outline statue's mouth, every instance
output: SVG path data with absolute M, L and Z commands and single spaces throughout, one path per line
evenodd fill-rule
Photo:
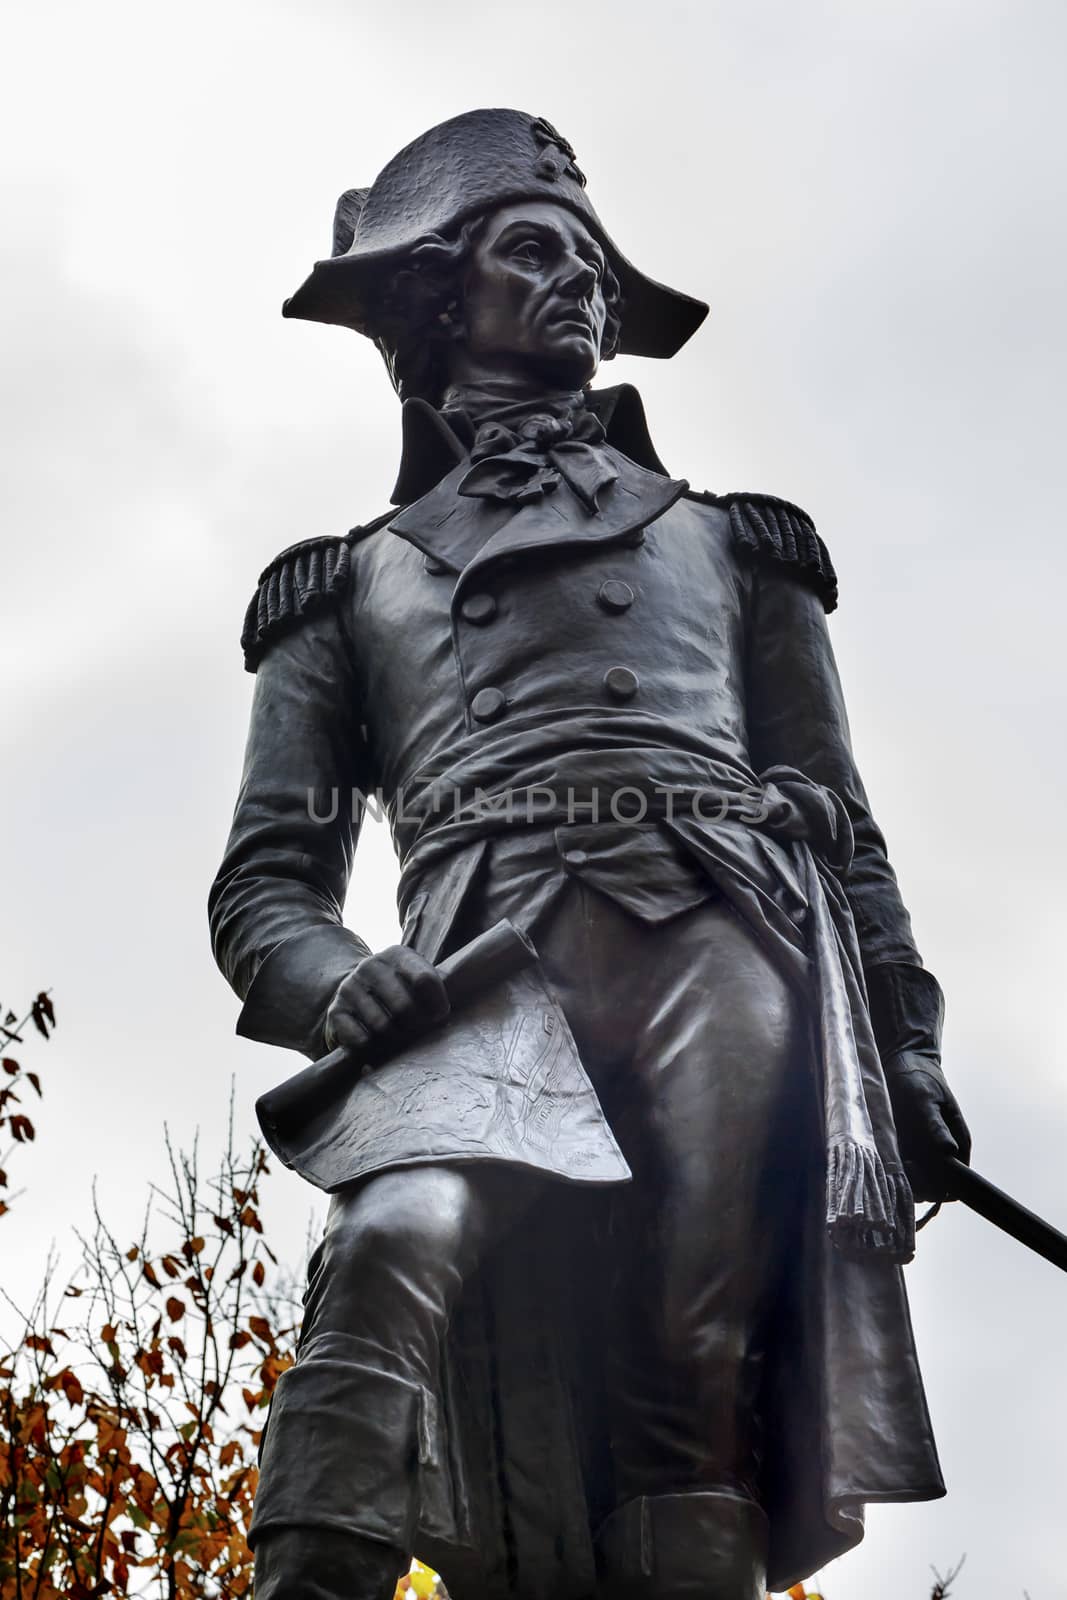
M 548 323 L 550 327 L 570 327 L 578 329 L 592 337 L 593 331 L 592 319 L 577 308 L 573 307 L 563 309 L 549 316 Z

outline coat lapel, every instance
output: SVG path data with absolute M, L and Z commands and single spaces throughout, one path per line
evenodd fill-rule
M 689 486 L 685 481 L 668 478 L 649 438 L 640 397 L 630 385 L 592 394 L 590 404 L 609 432 L 605 452 L 619 477 L 601 493 L 599 512 L 589 514 L 565 481 L 539 501 L 518 508 L 457 493 L 469 466 L 465 444 L 441 415 L 421 401 L 408 402 L 403 410 L 404 455 L 394 499 L 426 484 L 423 494 L 391 520 L 389 529 L 453 572 L 466 574 L 506 555 L 550 546 L 615 542 L 634 535 L 665 512 Z
M 430 558 L 459 574 L 477 553 L 514 515 L 510 507 L 459 495 L 458 487 L 469 468 L 469 461 L 465 458 L 431 490 L 399 513 L 389 524 L 390 530 L 414 545 Z
M 686 481 L 669 479 L 643 469 L 609 446 L 604 449 L 619 477 L 600 494 L 600 511 L 590 514 L 565 482 L 541 500 L 513 512 L 464 565 L 464 578 L 501 557 L 541 548 L 618 542 L 636 534 L 672 506 L 687 488 Z

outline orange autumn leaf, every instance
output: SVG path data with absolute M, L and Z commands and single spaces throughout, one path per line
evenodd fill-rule
M 75 1373 L 66 1367 L 58 1376 L 58 1383 L 71 1407 L 80 1407 L 84 1400 L 84 1391 L 83 1386 Z

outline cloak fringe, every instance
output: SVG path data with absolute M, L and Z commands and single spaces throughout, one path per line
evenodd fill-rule
M 915 1244 L 914 1200 L 905 1173 L 888 1173 L 876 1148 L 845 1138 L 831 1140 L 827 1154 L 827 1226 L 834 1246 L 853 1259 L 874 1252 L 902 1265 L 913 1259 Z

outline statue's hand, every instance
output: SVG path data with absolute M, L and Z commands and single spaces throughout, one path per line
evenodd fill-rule
M 916 1200 L 935 1201 L 947 1198 L 949 1189 L 944 1170 L 945 1158 L 956 1157 L 969 1164 L 971 1149 L 971 1136 L 958 1104 L 935 1058 L 916 1052 L 906 1052 L 890 1058 L 886 1065 L 886 1074 L 901 1153 Z
M 379 1054 L 446 1018 L 451 1008 L 443 982 L 433 965 L 407 946 L 396 945 L 366 957 L 340 984 L 326 1015 L 324 1034 L 328 1048 L 344 1047 L 362 1054 Z

